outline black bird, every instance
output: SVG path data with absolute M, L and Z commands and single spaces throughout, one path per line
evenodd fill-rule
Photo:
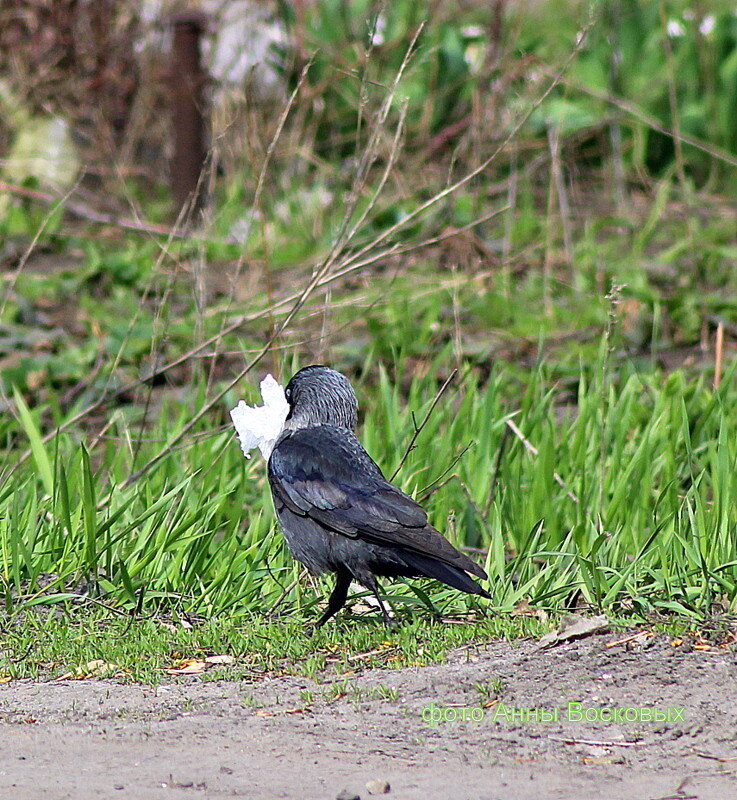
M 424 576 L 433 578 L 459 590 L 489 598 L 489 594 L 465 573 L 488 579 L 483 569 L 454 547 L 428 522 L 426 513 L 418 503 L 386 480 L 377 464 L 369 456 L 354 433 L 359 403 L 347 378 L 329 367 L 314 364 L 295 373 L 284 391 L 290 410 L 268 461 L 268 475 L 277 514 L 291 554 L 313 573 L 335 572 L 337 577 L 327 608 L 316 625 L 320 627 L 345 605 L 350 583 L 354 579 L 375 593 L 385 621 L 390 620 L 379 594 L 378 576 Z

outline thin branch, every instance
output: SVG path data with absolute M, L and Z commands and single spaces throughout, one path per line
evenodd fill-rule
M 437 404 L 447 388 L 454 379 L 458 372 L 455 368 L 445 381 L 436 395 L 422 422 L 419 426 L 415 425 L 415 431 L 401 460 L 391 477 L 389 481 L 393 481 L 404 464 L 410 453 L 414 449 L 416 441 L 424 428 L 427 424 Z
M 0 192 L 7 192 L 11 194 L 51 205 L 62 203 L 65 211 L 77 217 L 93 223 L 108 225 L 120 228 L 134 232 L 170 236 L 178 238 L 188 238 L 191 234 L 166 226 L 147 223 L 113 214 L 96 211 L 83 203 L 66 198 L 60 198 L 54 194 L 0 181 Z
M 6 289 L 0 309 L 0 316 L 4 313 L 7 301 L 16 284 L 19 276 L 35 248 L 43 232 L 58 208 L 62 206 L 76 188 L 76 185 L 68 191 L 64 197 L 53 200 L 53 207 L 48 211 L 23 254 L 19 260 L 9 284 Z M 0 183 L 0 190 L 8 184 Z
M 489 515 L 494 499 L 500 471 L 501 461 L 507 445 L 511 428 L 507 425 L 503 431 L 501 440 L 495 457 L 491 483 L 485 509 L 485 517 Z
M 627 100 L 611 93 L 597 90 L 559 74 L 557 77 L 559 82 L 588 96 L 592 97 L 616 108 L 644 124 L 653 130 L 666 136 L 695 148 L 720 161 L 731 166 L 737 166 L 737 157 L 726 150 L 712 145 L 701 139 L 670 129 L 662 124 L 658 119 Z M 538 68 L 549 76 L 553 73 L 543 63 L 538 63 Z
M 527 439 L 519 428 L 512 419 L 507 419 L 506 424 L 523 444 L 527 451 L 536 456 L 540 453 L 535 446 Z M 572 491 L 558 473 L 554 471 L 553 476 L 557 483 L 563 488 L 570 499 L 575 503 L 579 503 L 579 499 Z
M 439 476 L 417 493 L 417 498 L 418 502 L 422 502 L 428 498 L 431 494 L 446 484 L 455 477 L 458 478 L 456 474 L 451 475 L 447 480 L 443 480 L 451 471 L 465 454 L 474 446 L 474 442 L 469 442 L 453 459 L 450 464 Z
M 497 149 L 477 167 L 469 172 L 457 181 L 434 195 L 400 220 L 377 236 L 363 248 L 359 249 L 346 263 L 345 267 L 361 258 L 373 248 L 406 227 L 429 208 L 472 181 L 489 167 L 513 140 L 535 111 L 558 85 L 562 80 L 563 75 L 583 46 L 587 38 L 588 32 L 593 25 L 592 19 L 584 29 L 575 47 L 547 88 L 520 119 Z

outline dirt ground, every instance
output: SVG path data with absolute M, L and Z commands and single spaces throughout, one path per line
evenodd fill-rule
M 729 649 L 700 650 L 673 646 L 665 635 L 605 646 L 626 637 L 609 632 L 541 651 L 531 642 L 470 646 L 453 653 L 446 664 L 389 671 L 373 670 L 316 683 L 304 678 L 280 677 L 254 682 L 206 682 L 192 677 L 154 688 L 103 681 L 15 682 L 0 686 L 0 796 L 20 800 L 44 798 L 127 797 L 142 799 L 189 797 L 297 798 L 311 800 L 372 796 L 365 784 L 385 780 L 391 787 L 387 797 L 402 800 L 434 798 L 481 799 L 584 798 L 671 800 L 737 798 L 737 655 Z

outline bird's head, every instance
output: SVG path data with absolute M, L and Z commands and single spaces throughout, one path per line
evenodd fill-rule
M 331 425 L 354 430 L 357 424 L 358 402 L 350 383 L 344 375 L 326 366 L 314 365 L 303 368 L 292 377 L 285 390 L 285 395 L 290 408 L 284 430 L 293 430 L 320 425 Z

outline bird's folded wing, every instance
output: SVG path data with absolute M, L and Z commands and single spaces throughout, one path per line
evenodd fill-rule
M 275 494 L 292 512 L 309 517 L 334 532 L 390 546 L 401 547 L 432 557 L 484 577 L 483 571 L 469 558 L 457 550 L 438 532 L 428 524 L 426 512 L 414 500 L 389 483 L 352 433 L 330 426 L 320 426 L 298 431 L 282 439 L 273 451 L 268 464 L 270 481 Z

